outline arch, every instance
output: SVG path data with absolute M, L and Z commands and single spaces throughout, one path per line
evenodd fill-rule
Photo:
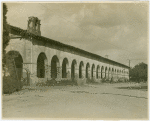
M 101 70 L 101 78 L 103 78 L 103 74 L 104 68 L 102 65 Z
M 55 55 L 54 55 L 51 60 L 51 78 L 53 78 L 53 79 L 57 78 L 59 68 L 58 70 L 59 66 L 60 68 L 59 61 L 59 60 L 57 56 Z
M 62 64 L 62 78 L 67 78 L 67 68 L 69 67 L 69 63 L 67 58 L 64 58 Z
M 75 70 L 77 66 L 77 63 L 75 59 L 72 61 L 71 68 L 71 77 L 74 81 L 75 75 Z
M 98 65 L 97 64 L 96 75 L 97 80 L 99 77 L 100 66 Z
M 95 66 L 96 65 L 92 64 L 91 75 L 91 77 L 94 77 Z
M 89 73 L 88 73 L 90 68 L 90 64 L 88 62 L 86 65 L 86 78 L 89 78 Z
M 107 76 L 107 67 L 105 67 L 105 79 Z
M 81 61 L 79 67 L 79 78 L 82 78 L 83 69 L 84 65 L 83 61 Z
M 18 74 L 16 75 L 18 80 L 22 80 L 21 79 L 23 72 L 23 59 L 21 55 L 18 51 L 9 51 L 8 53 L 7 51 L 6 58 L 6 64 L 7 62 L 8 70 L 10 75 L 14 75 L 14 72 L 15 71 L 15 74 Z M 13 68 L 11 67 L 15 66 L 15 69 L 14 67 L 15 70 L 12 70 Z
M 44 78 L 45 76 L 45 71 L 46 69 L 45 68 L 48 63 L 47 58 L 45 54 L 46 53 L 41 52 L 43 53 L 40 53 L 37 59 L 37 77 L 40 78 Z

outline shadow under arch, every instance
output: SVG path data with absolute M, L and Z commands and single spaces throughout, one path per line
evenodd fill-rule
M 88 62 L 86 65 L 86 78 L 89 78 L 89 74 L 90 64 Z
M 96 65 L 92 64 L 91 75 L 92 79 L 94 76 L 95 66 Z
M 102 65 L 101 70 L 101 78 L 105 78 L 103 76 L 104 67 Z
M 55 55 L 54 55 L 51 60 L 51 77 L 52 79 L 56 79 L 58 76 L 60 65 L 58 57 Z
M 6 57 L 6 63 L 8 70 L 9 74 L 13 76 L 14 76 L 14 72 L 16 75 L 18 80 L 21 80 L 23 71 L 23 59 L 20 53 L 17 51 L 12 50 L 12 51 L 7 52 Z M 14 67 L 16 68 L 13 68 Z
M 39 54 L 37 61 L 37 77 L 40 78 L 45 78 L 46 74 L 46 65 L 48 65 L 48 61 L 46 56 L 44 52 L 43 52 Z
M 84 64 L 82 60 L 79 65 L 79 78 L 82 78 L 83 76 L 83 72 Z
M 105 68 L 105 78 L 107 78 L 107 73 L 108 69 L 107 71 L 107 65 Z
M 75 76 L 75 72 L 77 65 L 77 61 L 75 59 L 72 61 L 71 68 L 71 77 L 74 82 Z
M 62 64 L 62 78 L 67 78 L 67 69 L 69 66 L 69 62 L 67 58 L 64 58 Z
M 100 67 L 101 66 L 97 65 L 96 73 L 96 77 L 98 80 L 99 77 Z
M 112 68 L 112 72 L 111 73 L 112 77 L 114 77 L 114 68 Z

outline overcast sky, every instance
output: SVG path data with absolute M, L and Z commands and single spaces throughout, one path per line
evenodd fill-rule
M 40 3 L 7 3 L 8 11 L 7 16 L 7 20 L 9 24 L 19 27 L 23 29 L 27 29 L 27 23 L 28 17 L 33 16 L 38 17 L 41 21 L 41 35 L 61 42 L 67 44 L 77 47 L 104 57 L 108 54 L 108 58 L 126 65 L 128 65 L 128 60 L 126 59 L 131 59 L 131 65 L 132 67 L 139 62 L 143 62 L 147 63 L 148 55 L 148 3 L 139 2 L 129 3 L 62 3 L 44 3 L 38 4 Z

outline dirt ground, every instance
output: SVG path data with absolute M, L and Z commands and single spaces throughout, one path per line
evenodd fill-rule
M 141 120 L 148 119 L 148 92 L 146 88 L 141 88 L 135 83 L 130 84 L 124 83 L 119 83 L 117 84 L 87 84 L 83 86 L 67 86 L 45 87 L 33 88 L 29 89 L 28 87 L 24 87 L 24 89 L 18 92 L 11 94 L 7 94 L 2 96 L 2 113 L 3 119 L 9 118 L 14 119 L 28 119 L 26 118 L 33 119 L 80 119 L 91 119 L 89 120 L 96 119 L 115 119 L 119 120 L 128 119 L 139 119 Z

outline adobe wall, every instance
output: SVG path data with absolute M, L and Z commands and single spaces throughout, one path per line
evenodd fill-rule
M 93 63 L 95 65 L 95 69 L 93 73 L 93 79 L 98 82 L 102 81 L 101 76 L 101 67 L 103 66 L 104 68 L 104 73 L 107 66 L 107 70 L 110 68 L 115 70 L 115 69 L 120 71 L 121 69 L 121 72 L 111 74 L 110 72 L 108 76 L 108 71 L 106 73 L 106 78 L 109 78 L 113 77 L 116 79 L 118 79 L 122 77 L 129 78 L 129 75 L 126 73 L 122 73 L 122 70 L 129 73 L 129 70 L 122 67 L 117 66 L 112 64 L 110 64 L 103 62 L 84 57 L 80 55 L 78 55 L 71 53 L 63 51 L 58 50 L 53 47 L 52 49 L 50 43 L 45 43 L 41 41 L 41 42 L 37 40 L 31 39 L 29 40 L 25 39 L 19 40 L 21 39 L 12 39 L 6 49 L 6 52 L 12 51 L 17 51 L 19 52 L 23 59 L 23 68 L 27 68 L 30 71 L 31 75 L 31 83 L 37 83 L 39 79 L 37 77 L 37 59 L 40 53 L 44 53 L 46 56 L 47 60 L 46 74 L 45 78 L 51 79 L 51 61 L 53 56 L 57 56 L 57 57 L 59 61 L 59 68 L 58 72 L 59 72 L 56 80 L 59 81 L 63 80 L 62 79 L 62 63 L 64 58 L 67 58 L 68 62 L 67 71 L 67 77 L 68 79 L 71 78 L 71 65 L 73 60 L 76 60 L 76 64 L 77 63 L 75 72 L 76 74 L 76 78 L 79 78 L 79 65 L 82 60 L 83 62 L 83 66 L 82 73 L 83 77 L 81 78 L 85 78 L 86 68 L 86 64 L 89 63 L 90 65 L 89 75 L 91 75 L 91 71 L 92 65 Z M 96 78 L 96 69 L 99 64 L 99 68 L 100 67 L 98 74 L 98 78 Z M 103 72 L 103 77 L 105 76 L 105 72 L 104 74 Z M 91 76 L 90 77 L 91 79 Z

